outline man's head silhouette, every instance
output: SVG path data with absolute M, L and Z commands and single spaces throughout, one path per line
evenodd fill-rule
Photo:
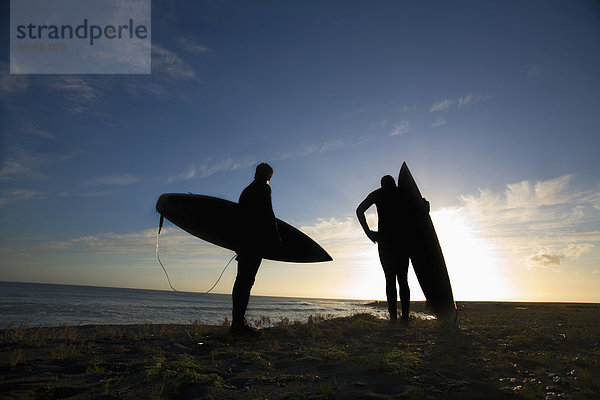
M 385 190 L 395 189 L 396 188 L 396 184 L 394 179 L 393 177 L 389 175 L 386 175 L 381 178 L 381 187 Z
M 260 163 L 256 168 L 255 177 L 254 177 L 256 181 L 265 182 L 267 182 L 272 178 L 273 174 L 273 168 L 269 165 L 266 163 Z

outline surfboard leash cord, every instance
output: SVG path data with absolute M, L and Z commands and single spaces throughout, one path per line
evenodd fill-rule
M 237 255 L 235 253 L 222 271 L 219 277 L 215 283 L 206 293 L 207 294 L 209 294 L 217 285 L 221 279 L 225 271 L 233 260 L 235 259 Z
M 159 252 L 159 240 L 164 220 L 164 218 L 162 214 L 161 214 L 159 223 L 159 227 L 157 235 L 156 250 L 156 254 L 158 261 L 162 268 L 164 272 L 167 279 L 169 285 L 172 290 L 176 292 L 180 292 L 179 291 L 175 289 L 172 285 L 166 269 L 165 268 L 160 259 Z
M 172 286 L 172 285 L 166 269 L 160 259 L 159 252 L 159 240 L 164 221 L 163 215 L 161 214 L 159 223 L 159 227 L 157 235 L 156 252 L 157 259 L 163 270 L 167 279 L 169 285 L 172 290 L 176 292 L 181 293 Z M 220 275 L 215 283 L 205 294 L 209 294 L 217 285 L 221 279 L 224 273 L 233 260 L 238 256 L 234 254 L 222 271 Z

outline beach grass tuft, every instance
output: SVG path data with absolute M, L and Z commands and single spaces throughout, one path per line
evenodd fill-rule
M 320 346 L 314 346 L 303 349 L 302 353 L 307 356 L 329 361 L 334 360 L 347 360 L 349 356 L 346 350 L 343 346 L 335 345 L 324 345 Z
M 17 349 L 10 352 L 9 351 L 8 360 L 8 366 L 12 368 L 13 368 L 19 365 L 23 359 L 23 350 L 21 349 Z
M 418 367 L 421 361 L 419 355 L 413 352 L 396 348 L 389 350 L 384 349 L 362 357 L 359 359 L 361 368 L 374 372 L 382 372 L 405 377 L 411 376 L 412 372 Z

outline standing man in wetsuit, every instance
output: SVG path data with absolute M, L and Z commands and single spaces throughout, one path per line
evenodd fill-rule
M 371 241 L 378 244 L 379 257 L 384 271 L 386 283 L 386 293 L 390 322 L 397 323 L 397 303 L 396 280 L 398 281 L 402 313 L 402 322 L 408 324 L 410 304 L 410 291 L 407 280 L 410 252 L 414 245 L 411 233 L 412 216 L 408 209 L 404 194 L 398 188 L 392 176 L 386 175 L 381 180 L 381 187 L 371 193 L 361 202 L 356 211 L 358 219 L 365 233 Z M 370 229 L 365 217 L 365 212 L 374 204 L 376 205 L 378 218 L 378 232 Z M 424 209 L 429 209 L 429 203 L 424 199 Z
M 233 303 L 231 332 L 237 334 L 246 334 L 253 333 L 253 329 L 246 324 L 245 315 L 254 281 L 262 260 L 263 250 L 281 241 L 280 240 L 271 200 L 271 190 L 269 183 L 274 171 L 267 163 L 262 163 L 257 166 L 253 182 L 244 189 L 240 196 L 239 201 L 241 212 L 243 242 L 237 256 L 238 266 L 237 274 L 232 293 Z

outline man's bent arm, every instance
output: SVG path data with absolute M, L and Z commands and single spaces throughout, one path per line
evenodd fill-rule
M 359 222 L 365 233 L 373 242 L 377 242 L 376 241 L 373 234 L 374 232 L 370 228 L 366 220 L 365 213 L 369 207 L 376 203 L 373 198 L 372 193 L 360 203 L 356 210 L 356 214 Z

